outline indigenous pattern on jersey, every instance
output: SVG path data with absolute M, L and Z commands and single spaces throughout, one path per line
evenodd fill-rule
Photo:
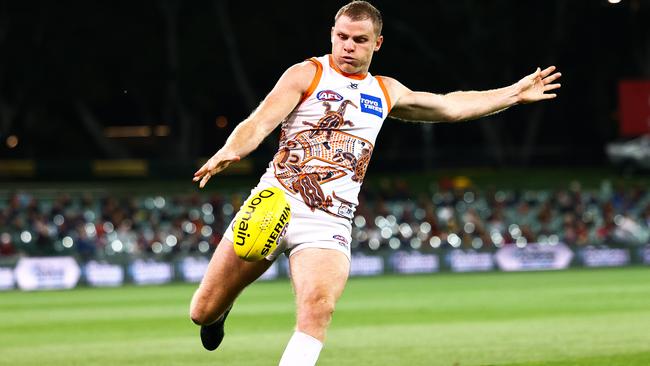
M 335 216 L 351 219 L 358 204 L 358 194 L 368 166 L 376 137 L 391 108 L 390 99 L 380 78 L 374 77 L 369 74 L 362 76 L 346 74 L 335 65 L 330 55 L 310 59 L 317 67 L 317 73 L 300 103 L 282 124 L 279 149 L 263 178 L 275 177 L 289 194 L 303 201 L 312 212 L 319 210 Z

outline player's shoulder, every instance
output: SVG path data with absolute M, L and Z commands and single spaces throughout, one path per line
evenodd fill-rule
M 295 64 L 291 66 L 286 70 L 293 75 L 298 76 L 309 77 L 313 77 L 322 66 L 319 65 L 317 60 L 312 59 L 308 59 L 301 62 Z
M 411 90 L 409 89 L 396 79 L 388 76 L 381 75 L 377 75 L 376 78 L 380 80 L 385 87 L 390 96 L 391 100 L 395 103 L 400 100 L 401 97 Z
M 278 82 L 281 88 L 286 88 L 298 90 L 302 93 L 307 90 L 318 73 L 318 69 L 315 64 L 307 60 L 289 66 L 283 73 Z
M 307 60 L 294 64 L 287 68 L 282 77 L 282 78 L 294 85 L 301 87 L 301 89 L 307 89 L 308 87 L 319 72 L 319 67 L 313 62 L 309 60 Z
M 385 86 L 390 90 L 392 89 L 405 88 L 405 86 L 396 79 L 395 78 L 383 75 L 376 75 L 376 78 L 380 79 Z

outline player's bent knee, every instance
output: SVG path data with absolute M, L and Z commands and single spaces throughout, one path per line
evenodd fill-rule
M 299 304 L 298 315 L 298 322 L 303 324 L 307 323 L 328 324 L 335 310 L 335 301 L 328 297 L 314 297 Z
M 207 307 L 200 304 L 192 304 L 190 311 L 190 317 L 193 322 L 198 325 L 208 325 L 215 321 L 221 315 L 216 313 L 216 309 Z
M 206 312 L 202 310 L 195 306 L 191 306 L 193 307 L 190 310 L 190 317 L 193 323 L 197 325 L 206 325 L 207 317 Z

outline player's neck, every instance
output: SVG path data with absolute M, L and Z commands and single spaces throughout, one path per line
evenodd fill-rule
M 343 71 L 336 62 L 332 54 L 328 55 L 330 67 L 340 74 L 346 77 L 359 80 L 365 79 L 368 73 L 369 64 L 364 66 L 366 67 L 362 67 L 359 71 L 351 73 Z

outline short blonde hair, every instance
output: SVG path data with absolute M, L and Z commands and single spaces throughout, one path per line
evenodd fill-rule
M 355 21 L 370 19 L 374 26 L 374 31 L 377 36 L 381 35 L 383 24 L 382 17 L 380 11 L 367 1 L 360 1 L 353 1 L 342 7 L 338 11 L 335 16 L 335 22 L 342 16 L 344 15 Z

